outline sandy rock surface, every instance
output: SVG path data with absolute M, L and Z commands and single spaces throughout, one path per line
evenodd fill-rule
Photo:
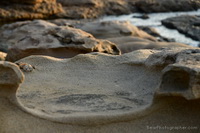
M 1 28 L 1 43 L 4 47 L 8 47 L 8 54 L 6 58 L 7 60 L 14 61 L 30 55 L 48 55 L 61 58 L 68 57 L 72 57 L 76 55 L 81 53 L 98 52 L 103 52 L 113 54 L 120 54 L 120 52 L 114 43 L 107 41 L 103 40 L 99 40 L 95 38 L 90 34 L 78 29 L 65 26 L 57 26 L 54 24 L 41 20 L 36 20 L 34 21 L 28 21 L 15 23 L 6 25 Z
M 169 49 L 157 50 L 140 50 L 119 56 L 110 55 L 101 53 L 96 53 L 80 55 L 69 59 L 61 59 L 45 56 L 29 56 L 17 62 L 23 62 L 36 68 L 30 72 L 20 69 L 16 64 L 8 62 L 0 62 L 0 80 L 0 132 L 9 133 L 25 133 L 29 132 L 33 133 L 66 132 L 108 133 L 113 132 L 120 133 L 145 132 L 149 132 L 159 133 L 162 127 L 164 132 L 175 131 L 179 133 L 191 131 L 194 132 L 199 132 L 200 117 L 199 113 L 200 109 L 198 105 L 200 104 L 199 81 L 199 74 L 200 70 L 199 66 L 200 50 L 198 49 L 183 48 Z M 174 129 L 174 125 L 181 130 Z

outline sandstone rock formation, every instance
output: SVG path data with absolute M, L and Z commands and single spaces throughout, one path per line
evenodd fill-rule
M 119 133 L 146 132 L 151 131 L 158 133 L 162 130 L 168 132 L 170 131 L 183 132 L 182 128 L 187 132 L 199 132 L 200 116 L 199 111 L 200 95 L 199 91 L 200 85 L 199 79 L 200 49 L 183 49 L 140 50 L 119 56 L 115 56 L 101 53 L 97 53 L 80 55 L 69 59 L 60 59 L 44 56 L 30 56 L 18 61 L 36 66 L 32 72 L 21 72 L 15 64 L 7 62 L 0 62 L 0 108 L 0 132 L 9 133 L 25 133 L 29 132 L 34 133 L 43 132 L 41 133 L 58 132 L 78 132 L 82 133 L 87 132 L 107 133 L 114 132 Z M 187 125 L 194 127 L 190 130 Z M 23 80 L 25 74 L 25 80 Z M 23 83 L 19 86 L 22 81 Z
M 120 52 L 116 46 L 116 45 L 108 41 L 95 39 L 92 35 L 81 30 L 65 26 L 65 27 L 55 25 L 46 21 L 40 20 L 33 21 L 28 21 L 15 23 L 3 26 L 1 29 L 2 32 L 0 33 L 2 37 L 0 42 L 8 47 L 8 54 L 6 58 L 7 60 L 14 61 L 30 55 L 49 55 L 55 57 L 63 58 L 68 57 L 72 57 L 76 55 L 81 53 L 98 52 L 102 52 L 112 54 L 120 54 Z
M 0 3 L 0 23 L 6 23 L 10 21 L 23 20 L 41 19 L 48 18 L 52 17 L 52 16 L 63 12 L 62 6 L 55 1 L 57 0 L 25 0 L 27 1 L 19 0 L 1 0 Z
M 195 40 L 200 41 L 200 17 L 198 16 L 178 16 L 180 17 L 176 17 L 168 18 L 162 21 L 162 24 L 166 26 L 168 28 L 176 29 L 181 33 L 185 34 L 186 36 L 190 37 Z

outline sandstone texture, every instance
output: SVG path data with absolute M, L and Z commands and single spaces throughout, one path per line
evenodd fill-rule
M 0 62 L 0 93 L 0 103 L 1 108 L 0 117 L 0 132 L 9 133 L 25 133 L 29 132 L 33 133 L 66 132 L 76 132 L 107 133 L 114 132 L 118 133 L 147 132 L 153 127 L 159 126 L 162 127 L 170 127 L 177 124 L 187 128 L 184 130 L 176 130 L 179 133 L 191 131 L 184 125 L 190 125 L 193 127 L 192 132 L 198 132 L 200 122 L 199 117 L 200 91 L 199 93 L 200 81 L 200 71 L 199 67 L 200 63 L 200 49 L 182 48 L 168 48 L 157 50 L 140 50 L 118 56 L 110 55 L 102 53 L 92 53 L 79 55 L 68 59 L 60 59 L 47 56 L 33 56 L 27 57 L 16 62 L 16 63 L 23 62 L 36 68 L 30 72 L 21 71 L 18 66 L 13 63 L 7 62 Z M 176 129 L 167 129 L 163 132 L 168 132 Z M 157 133 L 161 130 L 152 130 Z
M 56 0 L 17 0 L 1 0 L 0 5 L 0 23 L 6 23 L 10 21 L 25 20 L 39 19 L 43 19 L 47 18 L 54 17 L 54 15 L 58 14 L 63 12 L 62 6 L 56 2 Z
M 8 49 L 8 54 L 6 58 L 7 60 L 14 61 L 30 55 L 49 55 L 54 57 L 65 58 L 72 57 L 76 55 L 81 53 L 98 52 L 102 52 L 110 54 L 120 54 L 120 52 L 114 43 L 104 40 L 99 40 L 95 38 L 90 34 L 78 29 L 66 26 L 57 26 L 54 24 L 41 20 L 36 20 L 34 21 L 29 21 L 21 22 L 5 25 L 1 29 L 2 32 L 0 33 L 2 37 L 0 41 L 3 46 Z
M 180 17 L 176 17 L 168 18 L 162 21 L 162 24 L 166 26 L 167 28 L 176 29 L 181 33 L 185 34 L 186 36 L 190 37 L 195 40 L 200 41 L 200 17 L 198 16 L 178 16 Z

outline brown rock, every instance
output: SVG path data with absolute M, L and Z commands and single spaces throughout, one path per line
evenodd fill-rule
M 55 2 L 57 1 L 53 0 L 25 0 L 27 1 L 19 0 L 8 0 L 6 1 L 2 1 L 2 3 L 0 6 L 0 16 L 1 20 L 0 21 L 1 23 L 5 23 L 9 21 L 24 20 L 37 19 L 41 19 L 48 18 L 56 14 L 62 13 L 63 11 L 61 5 Z

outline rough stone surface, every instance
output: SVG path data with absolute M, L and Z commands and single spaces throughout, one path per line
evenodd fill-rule
M 190 37 L 195 40 L 200 41 L 200 17 L 198 16 L 178 16 L 180 17 L 176 17 L 168 18 L 162 21 L 162 24 L 166 26 L 168 28 L 176 29 L 181 33 L 185 34 L 186 36 Z
M 123 0 L 86 0 L 73 0 L 75 1 L 67 0 L 58 0 L 63 6 L 65 12 L 64 16 L 68 18 L 73 18 L 77 19 L 84 18 L 96 18 L 106 14 L 109 15 L 118 15 L 131 13 L 127 2 Z
M 55 15 L 63 12 L 62 6 L 59 4 L 54 0 L 25 0 L 27 1 L 21 0 L 4 0 L 0 2 L 0 23 L 6 23 L 10 21 L 23 20 L 41 19 L 53 17 L 53 15 Z
M 61 58 L 68 57 L 72 57 L 78 54 L 84 53 L 95 52 L 102 52 L 110 54 L 120 54 L 120 52 L 114 43 L 107 41 L 103 40 L 99 40 L 93 37 L 92 35 L 81 30 L 65 26 L 65 27 L 55 25 L 46 21 L 40 20 L 33 21 L 28 21 L 15 23 L 3 26 L 1 29 L 2 32 L 0 33 L 2 37 L 1 39 L 1 43 L 7 46 L 9 50 L 6 59 L 11 61 L 15 61 L 24 57 L 31 55 L 48 55 Z

